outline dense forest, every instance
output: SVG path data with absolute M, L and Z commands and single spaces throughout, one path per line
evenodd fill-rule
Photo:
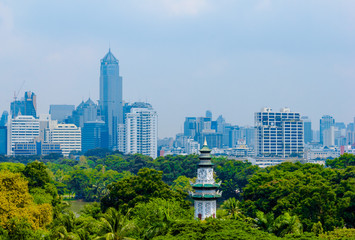
M 63 158 L 57 155 L 42 157 L 36 156 L 19 158 L 0 156 L 0 239 L 143 239 L 355 239 L 355 155 L 345 154 L 333 160 L 328 160 L 325 166 L 314 164 L 305 164 L 288 162 L 272 167 L 261 169 L 246 161 L 237 161 L 219 157 L 213 158 L 216 181 L 222 181 L 221 189 L 223 198 L 218 201 L 217 219 L 195 220 L 193 214 L 192 201 L 187 193 L 191 190 L 190 182 L 196 175 L 198 160 L 198 155 L 160 157 L 155 159 L 138 154 L 126 155 L 101 149 L 95 149 L 88 152 L 77 160 Z M 84 206 L 79 215 L 71 212 L 67 199 L 82 199 L 93 203 Z

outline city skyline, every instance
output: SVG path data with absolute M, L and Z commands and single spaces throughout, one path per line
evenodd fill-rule
M 95 101 L 99 99 L 99 72 L 100 60 L 110 47 L 120 63 L 120 74 L 123 78 L 123 100 L 130 102 L 145 101 L 151 103 L 159 114 L 159 137 L 170 137 L 181 131 L 185 116 L 202 116 L 206 110 L 212 110 L 214 120 L 219 114 L 233 124 L 253 126 L 253 115 L 263 107 L 271 107 L 276 111 L 283 107 L 288 107 L 311 119 L 313 129 L 319 129 L 319 119 L 324 115 L 332 115 L 337 122 L 353 122 L 355 109 L 352 103 L 355 99 L 353 92 L 355 74 L 353 67 L 355 62 L 354 47 L 354 19 L 351 13 L 355 3 L 345 1 L 339 4 L 330 1 L 295 3 L 276 3 L 268 1 L 256 1 L 252 3 L 233 3 L 229 1 L 217 4 L 210 1 L 192 0 L 173 4 L 174 1 L 160 1 L 145 3 L 106 2 L 98 5 L 81 1 L 73 3 L 73 9 L 67 9 L 65 1 L 48 4 L 43 1 L 19 4 L 7 0 L 0 4 L 0 32 L 3 37 L 0 41 L 2 47 L 0 51 L 0 78 L 4 86 L 0 91 L 1 111 L 8 110 L 13 98 L 13 91 L 17 92 L 25 80 L 20 96 L 27 90 L 37 94 L 38 114 L 48 113 L 50 104 L 78 104 L 89 97 Z M 79 18 L 75 12 L 84 6 Z

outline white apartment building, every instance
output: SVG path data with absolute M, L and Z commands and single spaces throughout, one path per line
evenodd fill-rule
M 291 157 L 298 157 L 302 158 L 304 153 L 304 137 L 303 122 L 300 118 L 300 114 L 295 112 L 291 112 L 289 108 L 283 108 L 278 112 L 273 112 L 271 108 L 264 108 L 259 112 L 255 113 L 256 142 L 256 153 L 257 157 L 280 157 L 284 158 Z
M 19 115 L 13 119 L 9 119 L 8 132 L 8 145 L 7 154 L 9 155 L 13 155 L 13 150 L 15 146 L 16 143 L 29 143 L 39 139 L 40 133 L 40 123 L 38 119 L 37 119 L 32 116 L 24 115 Z
M 157 112 L 151 108 L 132 108 L 129 113 L 126 114 L 125 123 L 125 154 L 131 154 L 138 153 L 156 158 L 157 156 L 157 135 L 158 131 L 157 127 L 158 117 Z
M 62 152 L 64 156 L 69 156 L 70 152 L 73 151 L 81 151 L 81 128 L 73 124 L 57 124 L 56 126 L 51 129 L 48 129 L 48 139 L 50 143 L 59 143 L 61 147 Z

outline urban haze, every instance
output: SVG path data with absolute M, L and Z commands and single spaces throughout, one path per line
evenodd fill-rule
M 348 123 L 354 120 L 354 64 L 355 18 L 353 12 L 355 5 L 354 1 L 223 1 L 193 0 L 99 1 L 5 1 L 0 2 L 0 77 L 2 84 L 0 95 L 1 110 L 8 110 L 16 92 L 22 97 L 25 91 L 33 91 L 37 96 L 38 113 L 48 113 L 50 104 L 71 104 L 76 105 L 90 97 L 95 103 L 99 97 L 100 60 L 110 48 L 120 64 L 120 74 L 123 79 L 123 100 L 127 102 L 150 102 L 159 115 L 159 138 L 172 137 L 182 130 L 185 116 L 202 116 L 206 110 L 211 110 L 215 117 L 222 115 L 229 123 L 241 125 L 254 125 L 254 113 L 265 107 L 271 107 L 277 111 L 284 106 L 311 118 L 314 128 L 319 128 L 319 119 L 324 115 L 332 115 L 337 121 Z

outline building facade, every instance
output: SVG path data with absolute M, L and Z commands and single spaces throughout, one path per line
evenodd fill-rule
M 7 153 L 7 127 L 5 126 L 0 126 L 0 155 L 6 155 Z
M 18 143 L 28 143 L 33 142 L 39 139 L 40 135 L 40 123 L 38 119 L 36 119 L 32 116 L 30 116 L 20 115 L 16 117 L 9 120 L 8 131 L 7 150 L 7 154 L 9 155 L 13 155 L 13 149 L 15 148 L 15 144 Z
M 82 150 L 81 141 L 81 128 L 80 128 L 73 124 L 58 124 L 57 126 L 52 129 L 49 129 L 48 134 L 50 143 L 56 143 L 60 144 L 63 156 L 69 156 L 70 152 L 73 151 L 80 151 Z
M 104 130 L 105 126 L 105 122 L 101 121 L 89 121 L 85 123 L 84 122 L 84 127 L 82 129 L 82 150 L 84 153 L 89 150 L 92 149 L 99 148 L 103 148 L 107 147 L 104 142 L 105 141 Z
M 321 144 L 323 145 L 324 141 L 323 135 L 324 137 L 324 131 L 330 128 L 330 127 L 335 125 L 335 121 L 333 117 L 328 115 L 324 115 L 320 120 L 320 139 L 319 139 Z
M 72 120 L 74 124 L 78 127 L 83 128 L 85 123 L 91 121 L 89 122 L 100 120 L 98 105 L 95 103 L 89 98 L 85 103 L 83 100 L 73 112 L 72 115 Z
M 19 115 L 25 115 L 32 116 L 36 118 L 37 114 L 37 107 L 36 100 L 36 96 L 33 92 L 27 91 L 26 93 L 25 91 L 24 97 L 20 100 L 16 100 L 16 99 L 12 102 L 10 107 L 11 109 L 11 114 L 12 118 L 14 118 Z
M 125 145 L 124 149 L 127 154 L 131 154 L 138 153 L 156 158 L 157 156 L 157 152 L 158 116 L 156 111 L 151 108 L 132 108 L 130 112 L 126 114 L 125 125 L 125 139 L 124 137 Z
M 279 112 L 273 112 L 271 108 L 264 108 L 259 112 L 255 113 L 256 142 L 256 153 L 257 157 L 298 157 L 302 158 L 304 153 L 304 136 L 303 123 L 300 118 L 300 114 L 295 112 L 291 112 L 289 108 L 284 108 Z
M 311 120 L 306 116 L 304 116 L 300 119 L 302 119 L 304 127 L 304 143 L 311 143 L 313 139 L 312 125 Z
M 117 149 L 117 132 L 118 124 L 123 124 L 123 116 L 122 93 L 122 78 L 119 74 L 119 62 L 110 51 L 101 59 L 100 76 L 100 107 L 102 119 L 105 123 L 105 126 L 107 130 L 107 139 L 109 149 Z

